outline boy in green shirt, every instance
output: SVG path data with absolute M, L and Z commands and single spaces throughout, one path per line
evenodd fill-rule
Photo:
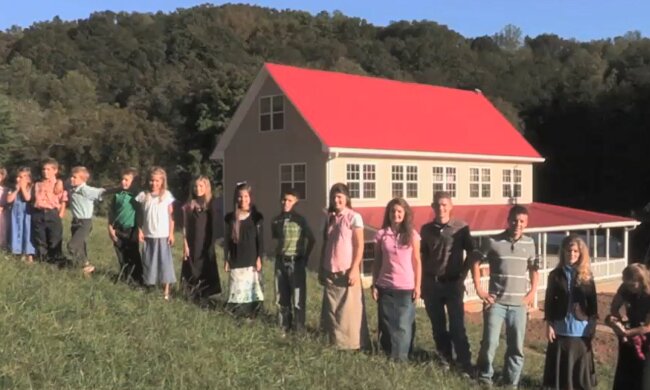
M 131 280 L 139 284 L 142 284 L 142 263 L 139 249 L 138 234 L 138 230 L 136 222 L 137 210 L 137 203 L 135 199 L 137 192 L 136 186 L 137 172 L 135 168 L 127 168 L 122 171 L 121 188 L 115 195 L 109 211 L 108 226 L 109 237 L 113 243 L 120 268 L 119 278 L 126 281 Z

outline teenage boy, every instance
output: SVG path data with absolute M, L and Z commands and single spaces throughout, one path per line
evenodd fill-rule
M 124 280 L 131 280 L 138 284 L 142 284 L 142 263 L 139 249 L 138 230 L 136 220 L 138 203 L 134 200 L 138 192 L 137 187 L 137 170 L 134 168 L 126 168 L 121 173 L 121 188 L 115 195 L 109 211 L 108 222 L 108 233 L 110 238 L 113 243 L 120 269 L 119 277 Z
M 46 158 L 41 163 L 42 179 L 34 184 L 34 201 L 31 220 L 32 224 L 32 238 L 36 252 L 37 259 L 40 261 L 53 262 L 58 262 L 62 260 L 62 234 L 63 232 L 62 219 L 65 214 L 66 206 L 68 199 L 67 193 L 64 189 L 62 181 L 57 178 L 59 166 L 58 162 L 52 158 Z
M 284 332 L 292 330 L 303 331 L 305 326 L 306 296 L 306 264 L 315 242 L 315 238 L 304 217 L 293 210 L 299 199 L 297 192 L 293 190 L 288 190 L 283 193 L 281 200 L 282 209 L 280 214 L 272 220 L 272 238 L 277 240 L 275 271 L 276 303 L 278 307 L 278 317 L 279 323 Z
M 506 329 L 506 348 L 503 372 L 503 384 L 514 388 L 518 386 L 524 362 L 524 342 L 528 307 L 533 301 L 537 290 L 539 261 L 536 252 L 534 241 L 523 233 L 528 223 L 528 210 L 519 204 L 510 209 L 507 220 L 508 226 L 507 230 L 486 240 L 482 251 L 489 263 L 490 269 L 489 291 L 484 291 L 480 285 L 480 273 L 478 260 L 472 266 L 472 275 L 477 294 L 484 301 L 483 322 L 483 335 L 477 362 L 479 380 L 482 384 L 491 385 L 493 374 L 493 360 L 498 346 L 502 325 L 505 321 Z M 530 288 L 527 286 L 530 278 Z
M 421 253 L 423 273 L 422 282 L 422 295 L 427 313 L 431 322 L 433 337 L 442 366 L 447 370 L 453 361 L 453 352 L 455 352 L 457 366 L 466 376 L 472 373 L 470 348 L 464 324 L 464 310 L 465 278 L 473 261 L 481 258 L 480 254 L 475 250 L 468 224 L 451 216 L 453 205 L 450 192 L 437 191 L 434 195 L 432 206 L 435 216 L 433 221 L 421 227 Z
M 71 171 L 69 196 L 70 200 L 70 209 L 72 214 L 71 231 L 71 238 L 68 243 L 67 247 L 72 257 L 73 263 L 78 266 L 81 265 L 85 274 L 89 274 L 95 271 L 95 267 L 91 265 L 88 259 L 87 246 L 87 240 L 92 230 L 92 220 L 94 209 L 94 203 L 101 200 L 101 196 L 105 193 L 106 189 L 92 187 L 87 184 L 90 175 L 86 167 L 80 166 L 76 166 Z

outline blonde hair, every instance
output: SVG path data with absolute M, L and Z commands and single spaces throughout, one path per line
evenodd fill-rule
M 201 175 L 192 181 L 190 191 L 190 199 L 189 204 L 192 209 L 199 207 L 206 207 L 212 199 L 212 189 L 210 181 L 207 176 Z M 195 190 L 196 184 L 201 182 L 206 186 L 206 191 L 203 204 L 199 204 Z
M 87 168 L 83 166 L 76 166 L 71 169 L 71 174 L 80 174 L 83 176 L 84 180 L 88 180 L 90 176 L 90 174 Z
M 584 241 L 579 237 L 575 235 L 571 235 L 564 238 L 561 245 L 561 249 L 559 257 L 560 260 L 556 268 L 560 268 L 564 266 L 571 266 L 575 268 L 577 272 L 577 282 L 580 284 L 585 284 L 592 280 L 592 273 L 590 267 L 590 259 L 588 247 Z M 576 245 L 579 252 L 579 260 L 572 266 L 566 253 L 567 251 L 572 245 Z
M 625 283 L 634 282 L 639 283 L 642 287 L 643 294 L 650 295 L 650 272 L 646 266 L 638 263 L 634 263 L 629 265 L 623 270 L 622 274 L 623 282 Z
M 162 202 L 166 195 L 167 189 L 167 178 L 166 171 L 162 167 L 158 166 L 154 166 L 150 168 L 148 175 L 148 179 L 150 180 L 157 175 L 162 176 L 162 181 L 161 190 L 159 196 L 159 202 Z M 151 192 L 149 188 L 146 192 L 146 200 L 148 201 L 151 197 Z

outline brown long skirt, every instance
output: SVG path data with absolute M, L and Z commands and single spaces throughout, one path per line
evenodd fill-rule
M 324 289 L 321 316 L 321 326 L 331 343 L 340 349 L 353 350 L 364 349 L 368 347 L 370 342 L 361 284 L 360 280 L 353 286 L 348 286 L 347 276 L 343 274 L 330 274 L 326 279 Z
M 547 347 L 543 380 L 544 389 L 571 390 L 590 390 L 595 388 L 597 384 L 592 350 L 591 345 L 591 339 L 587 338 L 562 336 L 558 336 L 553 343 L 549 343 Z

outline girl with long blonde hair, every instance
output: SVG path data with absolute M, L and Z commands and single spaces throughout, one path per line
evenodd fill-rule
M 591 389 L 596 387 L 595 367 L 591 342 L 594 335 L 597 316 L 597 299 L 595 283 L 590 268 L 589 248 L 581 238 L 572 234 L 562 241 L 558 266 L 549 274 L 544 305 L 548 342 L 543 381 L 544 388 L 561 389 Z
M 145 285 L 163 285 L 163 296 L 165 300 L 170 300 L 171 284 L 177 282 L 173 265 L 171 248 L 174 243 L 173 195 L 167 189 L 167 176 L 165 170 L 160 167 L 152 167 L 149 172 L 148 179 L 148 190 L 139 193 L 135 199 L 141 206 L 139 222 L 139 241 L 144 243 L 142 259 L 143 267 L 143 281 Z

